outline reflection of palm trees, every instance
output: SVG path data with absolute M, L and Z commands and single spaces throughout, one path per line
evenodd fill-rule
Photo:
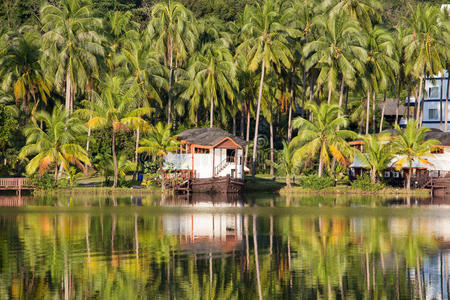
M 260 273 L 259 266 L 258 247 L 257 239 L 256 220 L 256 215 L 253 215 L 253 234 L 254 246 L 255 266 L 257 281 L 258 295 L 260 300 L 263 299 L 262 294 L 261 286 Z

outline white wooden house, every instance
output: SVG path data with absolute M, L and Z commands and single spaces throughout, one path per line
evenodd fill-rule
M 191 170 L 194 178 L 198 179 L 202 179 L 222 177 L 228 177 L 236 179 L 244 179 L 244 174 L 243 149 L 246 144 L 246 142 L 222 129 L 216 128 L 198 128 L 183 131 L 179 134 L 178 140 L 182 143 L 177 152 L 168 154 L 165 159 L 164 169 L 168 169 L 184 171 Z
M 417 181 L 418 185 L 425 183 L 431 178 L 440 178 L 450 176 L 450 133 L 445 133 L 438 130 L 431 130 L 426 135 L 426 139 L 435 139 L 441 142 L 437 145 L 434 145 L 431 156 L 422 157 L 431 163 L 429 164 L 425 164 L 416 159 L 412 165 L 412 170 L 413 174 L 412 183 L 413 185 Z M 389 164 L 387 169 L 383 173 L 383 177 L 389 181 L 394 185 L 402 185 L 410 166 L 403 165 L 401 170 L 395 169 L 395 163 L 402 158 L 396 155 Z M 366 165 L 356 156 L 355 157 L 350 167 L 350 178 L 355 178 L 366 174 L 370 175 L 370 171 Z M 350 142 L 350 145 L 355 148 L 364 153 L 364 145 L 362 141 L 359 140 Z M 395 131 L 389 130 L 393 136 L 391 137 L 395 139 Z

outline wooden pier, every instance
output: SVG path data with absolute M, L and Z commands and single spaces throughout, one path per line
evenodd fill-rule
M 9 190 L 12 191 L 17 191 L 20 197 L 22 190 L 33 190 L 34 188 L 29 178 L 0 178 L 0 191 L 4 190 L 5 191 Z

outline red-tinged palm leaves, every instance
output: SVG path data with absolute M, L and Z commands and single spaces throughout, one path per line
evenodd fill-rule
M 77 142 L 77 137 L 86 133 L 88 128 L 78 119 L 73 117 L 69 117 L 68 112 L 62 109 L 62 105 L 57 104 L 50 115 L 48 112 L 43 111 L 36 113 L 36 119 L 45 123 L 45 131 L 35 124 L 32 124 L 25 128 L 24 132 L 27 138 L 27 144 L 22 149 L 18 157 L 23 158 L 34 156 L 29 162 L 26 168 L 27 174 L 34 174 L 37 170 L 41 176 L 52 166 L 55 168 L 55 178 L 57 180 L 58 168 L 61 164 L 67 173 L 71 164 L 83 168 L 82 163 L 90 165 L 89 159 L 86 152 Z
M 342 115 L 342 110 L 336 105 L 329 105 L 324 103 L 320 106 L 314 103 L 310 103 L 305 108 L 311 111 L 313 120 L 311 121 L 299 117 L 293 120 L 294 128 L 298 128 L 298 136 L 293 139 L 292 143 L 297 149 L 294 155 L 293 160 L 297 163 L 306 158 L 312 158 L 314 155 L 319 154 L 319 171 L 318 175 L 322 176 L 324 166 L 329 164 L 331 157 L 334 157 L 341 164 L 346 165 L 352 154 L 351 149 L 346 140 L 357 137 L 353 131 L 338 129 L 345 128 L 348 124 L 348 119 Z

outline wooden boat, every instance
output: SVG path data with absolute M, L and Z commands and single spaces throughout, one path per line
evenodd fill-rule
M 221 177 L 198 179 L 193 179 L 191 183 L 191 189 L 193 193 L 242 193 L 245 187 L 245 180 L 232 178 L 229 176 L 225 177 Z

